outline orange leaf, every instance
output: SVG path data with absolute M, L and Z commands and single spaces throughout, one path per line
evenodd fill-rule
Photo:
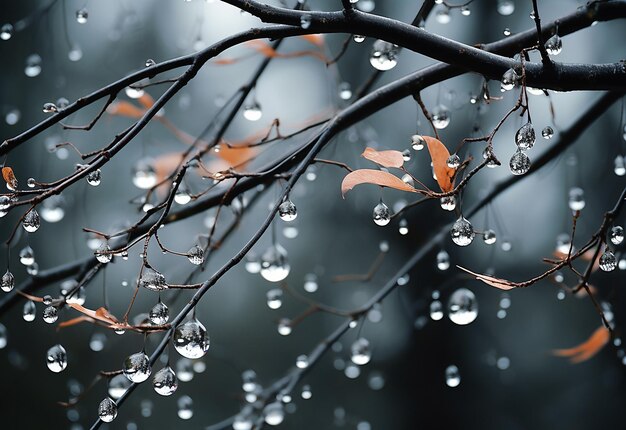
M 399 151 L 391 150 L 381 151 L 377 151 L 373 148 L 367 147 L 361 155 L 365 158 L 384 167 L 391 167 L 400 168 L 403 166 L 404 160 L 402 153 Z
M 601 326 L 593 332 L 593 333 L 586 341 L 575 347 L 566 349 L 558 349 L 551 351 L 554 355 L 562 357 L 569 357 L 571 363 L 579 363 L 588 360 L 600 351 L 608 342 L 610 338 L 610 333 L 608 329 L 603 326 Z
M 72 326 L 84 322 L 93 322 L 95 321 L 91 318 L 86 316 L 80 316 L 75 318 L 61 322 L 58 324 L 58 328 L 63 328 Z
M 18 186 L 18 182 L 11 167 L 3 167 L 2 170 L 2 175 L 6 183 L 8 188 L 13 191 L 16 191 Z
M 345 176 L 342 182 L 341 187 L 342 196 L 345 197 L 345 193 L 353 188 L 357 185 L 367 183 L 397 189 L 402 191 L 417 192 L 415 188 L 401 180 L 401 179 L 389 173 L 378 170 L 368 169 L 360 169 L 352 172 Z
M 67 305 L 90 318 L 104 322 L 111 325 L 118 325 L 118 320 L 112 315 L 104 308 L 100 308 L 95 311 L 84 307 L 82 305 L 75 303 L 67 303 Z
M 154 98 L 147 93 L 145 91 L 142 96 L 141 96 L 137 99 L 140 104 L 146 109 L 150 109 L 154 104 Z
M 321 48 L 324 44 L 324 38 L 323 34 L 309 34 L 305 35 L 299 36 L 308 42 Z
M 28 294 L 18 290 L 15 292 L 27 298 L 32 301 L 37 302 L 43 302 L 43 298 L 42 298 Z
M 447 166 L 447 161 L 450 156 L 450 154 L 446 147 L 442 142 L 435 138 L 427 136 L 422 136 L 427 144 L 433 165 L 434 172 L 440 187 L 443 192 L 450 192 L 454 187 L 453 181 L 456 171 L 456 170 Z
M 129 102 L 125 101 L 118 101 L 111 104 L 107 109 L 107 113 L 114 115 L 122 116 L 137 119 L 141 118 L 144 114 L 145 110 L 135 106 Z
M 476 277 L 476 279 L 481 281 L 489 285 L 502 290 L 510 290 L 515 288 L 519 286 L 519 284 L 504 279 L 496 278 L 491 276 L 480 274 L 475 273 L 469 270 L 457 265 L 457 268 L 470 274 Z

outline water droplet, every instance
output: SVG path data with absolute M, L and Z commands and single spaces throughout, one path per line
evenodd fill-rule
M 257 374 L 252 370 L 250 369 L 242 372 L 242 381 L 243 379 L 242 389 L 246 392 L 252 392 L 256 389 L 257 385 Z
M 150 189 L 156 185 L 158 180 L 156 172 L 154 168 L 154 161 L 150 158 L 142 158 L 134 165 L 133 170 L 133 184 L 137 187 L 141 189 Z
M 450 123 L 451 117 L 450 112 L 446 106 L 442 105 L 438 105 L 433 109 L 431 117 L 434 127 L 438 129 L 445 129 Z
M 585 207 L 586 203 L 584 197 L 584 190 L 578 187 L 574 187 L 569 190 L 569 206 L 572 211 L 577 211 L 581 210 Z
M 617 266 L 617 260 L 615 255 L 610 250 L 606 250 L 601 256 L 599 260 L 599 265 L 600 269 L 606 272 L 613 271 Z
M 190 359 L 182 357 L 176 363 L 176 374 L 179 381 L 185 382 L 189 382 L 194 378 L 193 363 Z
M 105 242 L 104 241 L 94 253 L 98 262 L 106 264 L 107 263 L 108 263 L 112 260 L 113 254 L 111 253 L 111 249 L 109 245 Z
M 113 401 L 109 396 L 100 402 L 98 409 L 98 415 L 101 420 L 105 422 L 112 422 L 117 416 L 118 411 L 117 409 L 117 405 L 114 400 Z
M 311 15 L 305 14 L 301 16 L 300 20 L 300 24 L 301 28 L 306 29 L 308 29 L 311 25 L 312 19 Z
M 456 206 L 456 200 L 454 196 L 445 196 L 440 199 L 440 205 L 442 209 L 447 211 L 451 211 L 455 210 Z
M 167 287 L 166 281 L 164 275 L 152 268 L 145 266 L 143 272 L 138 283 L 139 286 L 153 291 L 158 291 L 166 289 Z
M 260 272 L 261 268 L 261 264 L 260 260 L 256 255 L 252 253 L 248 253 L 246 257 L 245 268 L 248 273 L 255 274 Z
M 452 388 L 457 387 L 460 383 L 461 380 L 459 371 L 458 367 L 454 365 L 451 365 L 446 368 L 445 373 L 445 377 L 446 385 Z
M 519 81 L 519 77 L 515 70 L 511 68 L 506 71 L 503 75 L 501 79 L 501 91 L 503 92 L 507 91 L 512 90 Z
M 7 332 L 6 327 L 2 324 L 0 322 L 0 349 L 4 349 L 6 346 L 8 341 L 7 340 Z
M 495 231 L 488 229 L 483 234 L 483 240 L 485 244 L 490 245 L 494 244 L 497 240 L 497 237 Z
M 626 173 L 626 164 L 623 156 L 618 154 L 614 160 L 614 173 L 618 176 L 624 176 Z
M 123 365 L 123 373 L 129 381 L 136 383 L 141 383 L 148 379 L 151 373 L 151 369 L 148 356 L 143 352 L 138 352 L 127 357 Z
M 284 280 L 288 275 L 290 271 L 290 265 L 289 265 L 287 252 L 280 244 L 276 244 L 269 247 L 263 254 L 261 260 L 261 266 L 260 273 L 263 278 L 271 282 L 278 282 Z
M 376 69 L 380 71 L 388 71 L 396 66 L 400 48 L 396 45 L 379 39 L 375 41 L 372 47 L 370 58 L 370 64 Z
M 267 292 L 267 304 L 269 308 L 274 310 L 279 309 L 282 305 L 282 301 L 283 291 L 279 288 L 274 288 L 276 289 L 272 289 Z
M 19 252 L 20 263 L 24 265 L 24 266 L 28 266 L 32 265 L 35 261 L 34 252 L 30 246 L 26 246 Z
M 469 245 L 474 240 L 475 234 L 472 226 L 470 222 L 461 215 L 454 224 L 451 230 L 451 236 L 454 243 L 459 246 L 465 246 Z
M 133 99 L 137 99 L 143 96 L 145 92 L 144 91 L 143 89 L 139 88 L 135 88 L 131 86 L 125 88 L 125 93 L 129 98 Z
M 54 103 L 48 102 L 43 105 L 43 112 L 46 113 L 54 113 L 58 112 L 58 108 L 57 107 Z
M 562 39 L 556 34 L 555 34 L 547 40 L 544 46 L 548 54 L 553 55 L 559 55 L 562 50 Z
M 441 24 L 448 24 L 451 20 L 450 12 L 448 7 L 445 7 L 438 10 L 435 15 L 437 21 Z
M 531 166 L 531 162 L 529 158 L 525 153 L 520 150 L 517 150 L 510 160 L 509 165 L 511 172 L 515 175 L 522 175 L 528 172 Z
M 169 319 L 169 310 L 167 306 L 160 300 L 152 308 L 149 313 L 149 318 L 152 324 L 158 325 L 162 325 L 167 323 Z
M 243 114 L 244 118 L 250 121 L 258 121 L 262 116 L 262 112 L 261 107 L 259 103 L 255 101 L 251 102 L 253 103 L 248 104 L 244 107 Z
M 404 218 L 399 221 L 398 228 L 399 234 L 403 235 L 403 236 L 408 234 L 409 232 L 408 221 Z
M 621 244 L 623 242 L 624 238 L 624 232 L 623 227 L 619 226 L 613 226 L 610 232 L 610 240 L 612 244 L 617 245 Z
M 108 392 L 109 396 L 113 399 L 117 399 L 121 397 L 125 393 L 132 383 L 122 374 L 120 374 L 115 376 L 109 380 L 108 388 Z
M 57 344 L 50 348 L 47 352 L 47 366 L 49 370 L 55 373 L 58 373 L 64 370 L 67 366 L 67 355 L 66 351 L 62 345 Z
M 253 423 L 252 419 L 246 416 L 241 414 L 237 414 L 234 418 L 232 426 L 233 430 L 251 430 L 253 427 Z
M 284 419 L 284 409 L 281 403 L 277 401 L 269 404 L 264 407 L 263 411 L 264 419 L 267 424 L 272 426 L 276 426 L 282 423 Z
M 57 321 L 58 317 L 58 312 L 56 307 L 52 306 L 48 306 L 44 309 L 43 314 L 43 319 L 45 323 L 51 324 Z
M 281 219 L 288 222 L 295 220 L 297 216 L 297 209 L 295 204 L 291 200 L 287 199 L 279 205 L 278 212 Z
M 497 10 L 500 15 L 507 16 L 513 14 L 515 10 L 515 4 L 513 0 L 499 0 L 497 6 Z
M 99 169 L 95 169 L 97 170 L 92 171 L 87 175 L 86 179 L 89 185 L 94 186 L 98 186 L 101 182 L 101 170 Z
M 22 221 L 22 225 L 25 231 L 31 233 L 36 232 L 39 228 L 41 224 L 40 218 L 38 213 L 34 208 L 25 215 Z
M 370 344 L 368 340 L 362 337 L 354 342 L 351 347 L 351 358 L 352 362 L 358 365 L 364 365 L 368 363 L 371 359 L 371 353 Z
M 201 265 L 204 261 L 204 251 L 199 245 L 195 245 L 188 251 L 187 255 L 188 259 L 192 264 L 197 265 Z
M 26 322 L 30 322 L 34 321 L 36 314 L 36 307 L 34 302 L 30 300 L 29 300 L 27 301 L 26 301 L 23 307 L 23 315 L 22 313 L 23 318 Z
M 511 35 L 512 33 L 512 32 L 509 27 L 505 28 L 504 27 L 503 34 L 503 35 L 507 37 Z
M 319 287 L 318 284 L 317 277 L 314 273 L 310 273 L 306 275 L 305 276 L 304 281 L 304 285 L 303 287 L 305 291 L 309 293 L 313 293 L 317 291 Z
M 413 150 L 419 151 L 423 149 L 425 147 L 426 143 L 425 139 L 420 135 L 416 134 L 411 136 L 411 141 L 412 141 L 411 145 Z
M 385 226 L 390 223 L 391 218 L 391 214 L 389 209 L 382 200 L 374 207 L 373 212 L 373 222 L 380 226 Z
M 349 100 L 352 96 L 352 92 L 350 84 L 347 82 L 343 82 L 339 84 L 338 89 L 339 97 L 343 100 Z
M 9 23 L 7 23 L 2 25 L 2 27 L 0 27 L 0 39 L 5 41 L 10 39 L 12 37 L 13 33 L 13 26 Z
M 278 323 L 277 328 L 279 334 L 283 336 L 288 336 L 292 331 L 291 322 L 292 321 L 286 318 L 281 318 Z
M 448 303 L 448 315 L 451 321 L 459 325 L 466 325 L 474 321 L 478 314 L 478 305 L 474 293 L 470 290 L 466 288 L 458 288 L 450 297 Z
M 86 291 L 84 286 L 80 286 L 77 290 L 76 287 L 79 284 L 74 280 L 68 280 L 61 283 L 60 288 L 60 294 L 66 298 L 67 303 L 74 303 L 84 305 L 86 298 Z
M 302 369 L 303 369 L 307 368 L 309 364 L 308 357 L 307 355 L 303 354 L 301 355 L 299 355 L 296 360 L 296 367 Z
M 210 345 L 210 341 L 208 333 L 204 326 L 195 318 L 194 318 L 181 325 L 177 326 L 173 338 L 175 349 L 184 357 L 194 359 L 204 356 L 208 350 Z
M 21 116 L 21 112 L 17 109 L 12 109 L 7 112 L 5 116 L 5 120 L 8 125 L 15 125 L 20 120 Z
M 435 321 L 441 320 L 443 317 L 443 306 L 440 300 L 433 300 L 430 304 L 429 308 L 430 314 L 430 318 Z
M 170 396 L 177 390 L 178 386 L 178 381 L 175 373 L 171 367 L 168 366 L 161 369 L 155 373 L 153 380 L 153 388 L 159 395 L 164 396 Z
M 536 140 L 534 128 L 532 127 L 532 123 L 529 122 L 525 124 L 516 132 L 515 141 L 516 144 L 520 150 L 526 150 L 532 148 L 534 145 Z
M 189 203 L 191 201 L 192 197 L 186 190 L 181 187 L 177 191 L 174 197 L 174 201 L 178 204 L 181 205 L 185 205 Z
M 100 332 L 95 332 L 91 337 L 89 342 L 89 346 L 91 350 L 95 352 L 99 352 L 103 350 L 107 341 L 107 338 L 105 334 Z
M 455 169 L 459 167 L 460 165 L 460 158 L 457 154 L 453 154 L 449 156 L 446 162 L 448 167 L 451 168 Z
M 180 419 L 187 420 L 193 417 L 193 412 L 193 408 L 192 410 L 193 402 L 190 396 L 184 395 L 178 399 L 177 403 L 178 409 L 177 414 Z
M 361 42 L 365 41 L 365 36 L 359 35 L 354 35 L 353 38 L 354 42 L 359 43 L 363 43 Z
M 448 253 L 444 250 L 440 250 L 437 254 L 436 259 L 437 268 L 442 271 L 448 270 L 450 266 L 450 257 Z
M 83 24 L 87 23 L 88 19 L 88 11 L 86 8 L 82 8 L 78 10 L 77 10 L 75 16 L 76 14 L 76 20 L 79 24 Z
M 553 137 L 554 133 L 553 127 L 547 126 L 542 129 L 542 137 L 547 140 L 551 139 Z
M 145 67 L 151 67 L 157 64 L 156 63 L 153 59 L 147 59 L 145 62 Z
M 5 273 L 2 277 L 0 287 L 1 288 L 3 292 L 9 292 L 14 289 L 15 283 L 14 275 L 7 269 Z
M 37 54 L 33 54 L 28 56 L 26 60 L 26 64 L 24 72 L 27 77 L 36 77 L 41 73 L 42 69 L 41 63 L 42 61 L 41 57 Z

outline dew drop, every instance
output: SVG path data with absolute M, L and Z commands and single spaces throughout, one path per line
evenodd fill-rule
M 267 305 L 270 309 L 274 310 L 279 309 L 282 305 L 282 301 L 283 291 L 279 288 L 268 290 L 267 295 Z
M 363 43 L 361 42 L 365 41 L 365 36 L 359 35 L 354 35 L 353 38 L 354 42 L 359 43 Z
M 195 265 L 201 265 L 204 261 L 204 250 L 199 245 L 195 245 L 187 252 L 187 257 L 190 262 L 191 263 Z
M 623 242 L 624 238 L 624 232 L 623 227 L 619 226 L 613 226 L 610 232 L 610 240 L 612 244 L 617 245 L 621 244 Z
M 175 194 L 174 199 L 175 202 L 180 205 L 184 205 L 188 204 L 191 200 L 192 198 L 190 194 L 185 190 L 181 188 L 179 188 Z
M 260 273 L 263 278 L 270 282 L 278 282 L 284 280 L 288 275 L 290 271 L 290 264 L 289 266 L 287 251 L 278 243 L 269 247 L 263 254 L 261 260 L 261 266 Z
M 167 287 L 166 281 L 164 275 L 152 268 L 146 266 L 143 271 L 138 283 L 139 286 L 153 291 L 158 291 L 166 289 Z
M 7 23 L 2 25 L 2 27 L 0 27 L 0 39 L 5 41 L 10 39 L 12 37 L 13 33 L 13 26 L 9 23 Z
M 193 362 L 189 359 L 183 357 L 177 361 L 176 366 L 176 373 L 178 380 L 183 382 L 187 382 L 191 381 L 194 377 L 193 366 Z
M 304 354 L 300 355 L 299 355 L 296 360 L 296 367 L 300 369 L 304 369 L 308 367 L 309 363 L 308 356 Z
M 475 234 L 472 226 L 470 222 L 461 215 L 454 224 L 451 230 L 451 236 L 454 243 L 459 246 L 465 246 L 469 245 L 474 240 Z
M 556 34 L 555 34 L 547 40 L 544 46 L 548 54 L 553 55 L 559 55 L 562 50 L 562 39 Z
M 278 323 L 277 328 L 279 334 L 283 336 L 288 336 L 292 331 L 291 320 L 290 320 L 286 318 L 281 318 Z
M 37 54 L 33 54 L 27 57 L 24 72 L 27 77 L 36 77 L 41 73 L 42 69 L 41 63 L 42 61 L 41 57 Z
M 94 253 L 96 258 L 98 262 L 105 264 L 110 262 L 112 260 L 113 254 L 111 253 L 111 249 L 109 245 L 105 242 L 104 241 Z
M 614 173 L 618 176 L 624 176 L 626 173 L 626 164 L 623 156 L 618 154 L 614 160 Z
M 455 196 L 445 196 L 440 199 L 440 205 L 443 210 L 450 211 L 454 211 L 456 207 L 456 201 Z
M 519 81 L 519 77 L 514 69 L 510 68 L 503 75 L 501 79 L 501 91 L 503 92 L 512 90 Z
M 305 291 L 309 293 L 313 293 L 317 291 L 319 287 L 317 277 L 314 273 L 310 273 L 306 275 L 305 276 L 304 281 L 304 285 L 303 287 Z
M 138 352 L 127 357 L 123 364 L 123 374 L 128 380 L 134 383 L 141 383 L 148 379 L 151 373 L 151 369 L 148 356 L 143 352 Z
M 497 239 L 497 238 L 496 234 L 494 230 L 488 229 L 483 234 L 483 240 L 485 244 L 490 245 L 496 243 Z
M 75 16 L 76 14 L 76 20 L 79 24 L 83 24 L 87 23 L 88 19 L 88 11 L 86 8 L 82 8 L 78 10 L 77 10 Z
M 461 15 L 464 16 L 469 16 L 471 15 L 471 11 L 469 7 L 467 6 L 462 6 L 460 9 Z
M 245 268 L 248 273 L 255 274 L 260 272 L 261 268 L 261 262 L 259 258 L 254 254 L 253 253 L 249 253 L 246 257 Z
M 528 172 L 531 166 L 531 162 L 529 158 L 525 153 L 520 150 L 517 150 L 510 160 L 509 165 L 511 172 L 515 175 L 522 175 Z
M 43 105 L 43 109 L 42 109 L 44 113 L 54 113 L 58 112 L 58 108 L 54 103 L 48 102 Z
M 445 129 L 450 123 L 451 117 L 450 112 L 446 106 L 442 105 L 438 105 L 433 109 L 431 117 L 434 127 L 438 129 Z
M 499 0 L 497 4 L 497 10 L 500 15 L 507 16 L 513 14 L 515 10 L 515 4 L 513 0 Z
M 347 82 L 343 82 L 339 84 L 338 89 L 339 97 L 343 100 L 349 100 L 352 96 L 352 92 L 350 84 Z
M 243 114 L 244 118 L 250 121 L 258 121 L 262 116 L 262 112 L 261 107 L 259 103 L 255 101 L 251 102 L 253 103 L 248 104 L 244 107 Z
M 47 366 L 49 370 L 55 373 L 58 373 L 64 370 L 67 366 L 67 355 L 66 351 L 62 345 L 57 344 L 50 348 L 47 352 Z
M 121 397 L 128 389 L 132 383 L 124 374 L 120 374 L 115 376 L 109 380 L 108 388 L 108 392 L 109 396 L 113 399 L 117 399 Z
M 151 323 L 157 325 L 162 325 L 167 323 L 169 319 L 169 310 L 167 306 L 160 300 L 152 308 L 149 313 L 149 318 Z
M 117 405 L 114 400 L 113 401 L 109 396 L 100 402 L 98 409 L 98 415 L 100 419 L 104 422 L 112 422 L 117 416 L 118 411 L 117 410 Z
M 193 401 L 191 397 L 184 395 L 178 399 L 177 403 L 178 409 L 177 414 L 180 419 L 187 420 L 193 417 Z
M 27 246 L 22 249 L 19 254 L 20 262 L 22 264 L 25 266 L 29 266 L 33 264 L 34 264 L 35 260 L 34 252 L 31 247 L 27 245 Z
M 185 323 L 176 327 L 173 338 L 174 346 L 178 353 L 187 358 L 194 359 L 204 356 L 208 350 L 210 345 L 210 341 L 208 333 L 204 326 L 195 317 Z
M 149 189 L 155 186 L 157 182 L 157 176 L 156 172 L 154 168 L 154 161 L 150 158 L 142 158 L 134 165 L 133 170 L 133 176 L 132 181 L 135 186 L 141 189 Z
M 351 361 L 358 365 L 364 365 L 368 363 L 371 359 L 371 353 L 370 344 L 368 340 L 362 337 L 354 342 L 351 346 Z
M 153 380 L 153 387 L 156 393 L 162 396 L 170 396 L 177 390 L 178 386 L 178 381 L 175 373 L 171 367 L 168 366 L 161 369 L 155 373 Z
M 373 209 L 373 219 L 374 223 L 380 226 L 385 226 L 390 223 L 391 218 L 391 214 L 389 209 L 387 205 L 381 200 Z
M 613 271 L 617 266 L 617 260 L 615 255 L 610 250 L 606 250 L 601 256 L 599 260 L 599 265 L 600 269 L 606 272 Z
M 27 301 L 26 301 L 23 307 L 23 312 L 22 314 L 24 321 L 29 322 L 35 321 L 34 320 L 36 316 L 36 307 L 34 302 L 30 300 L 29 300 Z
M 453 323 L 460 325 L 466 325 L 474 321 L 478 314 L 478 305 L 474 293 L 470 290 L 466 288 L 459 288 L 450 297 L 448 303 L 448 316 Z
M 278 211 L 280 218 L 284 221 L 289 222 L 295 220 L 297 216 L 297 209 L 295 204 L 291 200 L 287 199 L 279 205 Z
M 243 380 L 242 389 L 246 392 L 252 392 L 256 389 L 257 385 L 257 374 L 252 370 L 250 369 L 242 372 L 242 382 Z
M 585 207 L 586 203 L 584 197 L 584 190 L 578 187 L 574 187 L 569 190 L 569 203 L 568 201 L 569 206 L 572 211 L 577 211 L 581 210 Z
M 519 149 L 524 151 L 529 149 L 533 147 L 536 140 L 534 128 L 532 127 L 532 123 L 526 122 L 516 133 L 515 138 L 515 142 Z
M 455 169 L 459 167 L 460 165 L 460 158 L 457 154 L 453 154 L 449 156 L 446 162 L 448 167 L 451 168 Z
M 156 62 L 152 59 L 147 59 L 145 62 L 145 67 L 151 67 L 156 65 Z
M 436 259 L 437 268 L 442 271 L 448 270 L 450 266 L 450 257 L 448 253 L 444 250 L 440 250 L 437 254 Z
M 413 150 L 419 151 L 425 148 L 426 142 L 424 138 L 420 135 L 416 134 L 411 136 L 411 145 Z
M 370 56 L 370 64 L 376 69 L 380 71 L 388 71 L 396 66 L 400 48 L 396 45 L 379 39 L 373 44 Z
M 264 419 L 267 424 L 272 426 L 276 426 L 282 423 L 284 419 L 284 409 L 281 403 L 277 401 L 269 404 L 263 409 L 263 413 Z
M 95 169 L 97 170 L 92 171 L 87 175 L 86 179 L 89 185 L 96 187 L 96 186 L 100 185 L 101 181 L 101 170 L 99 169 Z
M 547 140 L 551 139 L 553 137 L 554 133 L 553 127 L 547 126 L 542 129 L 542 137 Z
M 458 367 L 454 365 L 451 365 L 446 368 L 445 373 L 445 381 L 447 386 L 452 388 L 457 387 L 460 383 L 461 379 Z
M 399 221 L 398 228 L 399 234 L 403 235 L 403 236 L 408 234 L 409 232 L 408 222 L 406 219 L 402 219 Z
M 7 269 L 1 280 L 0 287 L 4 293 L 12 291 L 15 285 L 15 282 L 14 275 Z
M 25 231 L 31 233 L 36 232 L 39 228 L 41 224 L 40 217 L 38 213 L 34 208 L 25 215 L 22 221 L 22 225 Z
M 57 321 L 58 317 L 58 312 L 56 307 L 52 306 L 46 306 L 48 307 L 44 308 L 43 315 L 43 319 L 45 323 L 51 324 Z
M 83 56 L 83 52 L 80 46 L 76 44 L 74 44 L 68 52 L 68 59 L 73 62 L 76 62 L 81 60 Z
M 443 313 L 443 306 L 440 300 L 434 300 L 430 303 L 429 310 L 430 314 L 430 318 L 435 321 L 438 321 L 442 319 L 444 314 Z

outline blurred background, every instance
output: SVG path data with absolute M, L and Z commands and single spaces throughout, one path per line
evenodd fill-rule
M 625 151 L 622 101 L 617 103 L 585 132 L 572 147 L 540 171 L 512 187 L 470 220 L 476 230 L 494 229 L 499 240 L 489 246 L 478 235 L 470 247 L 458 248 L 447 236 L 358 327 L 346 334 L 296 388 L 281 429 L 493 428 L 531 429 L 619 427 L 626 393 L 622 348 L 610 344 L 590 361 L 575 366 L 549 352 L 582 343 L 601 323 L 588 297 L 571 297 L 548 281 L 507 294 L 461 276 L 455 264 L 516 281 L 525 280 L 546 270 L 541 258 L 553 256 L 557 235 L 571 231 L 570 188 L 582 187 L 585 201 L 575 243 L 579 247 L 594 233 L 622 190 L 624 179 L 614 173 L 614 159 Z M 192 53 L 236 32 L 260 25 L 259 20 L 219 1 L 57 1 L 1 1 L 0 22 L 16 26 L 11 39 L 0 41 L 0 139 L 11 138 L 47 117 L 41 106 L 65 97 L 70 102 L 145 66 L 148 58 L 158 62 Z M 340 317 L 315 313 L 296 326 L 289 337 L 278 334 L 277 321 L 301 315 L 307 305 L 285 294 L 280 309 L 269 309 L 266 294 L 277 286 L 247 271 L 242 262 L 221 279 L 197 307 L 197 315 L 211 334 L 211 349 L 200 362 L 187 363 L 173 351 L 170 360 L 175 370 L 194 376 L 171 397 L 159 397 L 148 382 L 139 386 L 107 429 L 203 428 L 238 412 L 243 402 L 241 372 L 253 368 L 264 387 L 286 373 L 300 354 L 306 354 L 342 322 Z M 414 196 L 369 186 L 358 187 L 342 199 L 339 189 L 345 171 L 334 166 L 315 165 L 290 193 L 299 215 L 292 223 L 275 220 L 276 240 L 288 251 L 291 270 L 286 280 L 290 288 L 311 299 L 350 311 L 365 303 L 427 239 L 455 218 L 433 201 L 419 206 L 405 214 L 407 230 L 400 234 L 398 219 L 381 228 L 372 221 L 372 210 L 381 198 L 395 211 Z M 142 349 L 145 339 L 136 333 L 115 334 L 86 323 L 60 330 L 42 321 L 40 305 L 34 322 L 23 321 L 21 302 L 1 317 L 0 364 L 3 428 L 89 428 L 108 389 L 104 381 L 87 390 L 98 371 L 119 369 L 126 356 Z M 139 190 L 131 184 L 136 161 L 186 149 L 163 125 L 154 122 L 102 170 L 102 183 L 95 188 L 82 181 L 63 194 L 64 218 L 57 223 L 44 222 L 35 234 L 20 234 L 12 247 L 9 264 L 18 284 L 29 276 L 17 256 L 26 245 L 33 247 L 40 271 L 94 253 L 82 226 L 109 233 L 140 218 Z M 263 117 L 254 123 L 239 114 L 224 137 L 234 142 L 267 129 L 274 118 L 280 118 L 282 134 L 296 130 L 313 118 L 324 118 L 352 101 L 346 91 L 356 91 L 374 71 L 368 61 L 373 39 L 351 44 L 337 65 L 329 67 L 313 56 L 273 59 L 246 104 L 258 101 Z M 247 45 L 225 52 L 224 58 L 245 58 L 229 66 L 209 64 L 165 107 L 164 114 L 180 129 L 197 137 L 228 98 L 249 79 L 263 58 Z M 71 173 L 80 159 L 68 148 L 50 150 L 57 142 L 70 141 L 84 152 L 101 148 L 132 121 L 106 114 L 91 132 L 65 131 L 55 126 L 21 145 L 6 159 L 23 186 L 29 177 L 48 182 Z M 468 74 L 428 89 L 422 95 L 429 110 L 444 104 L 452 121 L 439 135 L 451 152 L 463 138 L 489 132 L 515 102 L 517 91 L 499 94 L 499 82 L 489 82 L 491 93 L 504 98 L 488 105 L 469 103 L 482 90 L 482 77 Z M 360 156 L 365 147 L 406 150 L 414 133 L 431 133 L 414 100 L 408 98 L 379 112 L 341 134 L 320 155 L 354 167 L 374 167 Z M 489 42 L 531 28 L 531 1 L 483 1 L 469 4 L 470 16 L 438 4 L 426 23 L 426 30 L 469 44 Z M 530 108 L 538 139 L 529 155 L 532 161 L 559 140 L 559 135 L 600 96 L 590 92 L 550 93 L 550 97 L 531 95 Z M 614 62 L 626 57 L 624 21 L 603 22 L 564 38 L 558 61 L 588 63 Z M 118 258 L 86 288 L 86 308 L 103 306 L 102 288 L 105 284 L 112 314 L 121 316 L 127 308 L 140 267 L 139 248 L 133 248 L 127 261 Z M 507 162 L 515 151 L 514 134 L 524 121 L 515 114 L 502 128 L 493 144 L 503 167 L 484 170 L 472 180 L 463 198 L 463 207 L 469 207 L 511 174 Z M 258 227 L 281 189 L 275 183 L 248 208 L 241 224 L 220 249 L 212 253 L 206 270 L 193 280 L 203 281 L 241 248 Z M 162 229 L 161 238 L 169 248 L 185 252 L 210 230 L 214 209 Z M 460 287 L 475 293 L 479 312 L 475 322 L 463 327 L 429 312 L 432 300 L 439 299 L 446 311 L 449 296 Z M 620 290 L 625 275 L 621 270 L 594 273 L 591 282 L 614 313 L 617 335 L 621 333 L 624 304 Z M 150 262 L 172 282 L 181 282 L 194 267 L 183 257 L 165 255 L 150 247 Z M 359 1 L 360 8 L 409 23 L 422 2 Z M 403 49 L 396 67 L 382 75 L 379 86 L 435 62 Z M 574 11 L 583 1 L 559 0 L 540 2 L 541 19 L 547 22 Z M 426 151 L 412 151 L 406 168 L 431 187 L 435 187 Z M 68 352 L 68 368 L 56 375 L 45 367 L 46 350 L 59 342 Z M 350 363 L 350 346 L 361 335 L 372 343 L 372 361 L 361 368 Z M 387 249 L 382 266 L 369 282 L 332 282 L 336 275 L 366 273 L 382 249 Z M 268 146 L 259 162 L 270 160 L 307 141 L 308 134 Z M 174 316 L 192 294 L 166 292 L 161 296 Z M 142 290 L 132 314 L 147 312 L 157 301 L 156 294 Z M 300 37 L 283 42 L 280 53 L 318 49 Z M 325 35 L 325 55 L 331 57 L 341 50 L 345 35 Z M 86 124 L 99 111 L 98 103 L 70 117 L 70 124 Z M 2 239 L 8 237 L 20 214 L 16 210 L 0 220 Z M 193 400 L 193 417 L 181 420 L 178 401 L 186 395 Z M 310 0 L 311 10 L 335 10 L 339 1 Z M 438 270 L 436 256 L 443 249 L 450 255 L 451 268 Z M 457 387 L 445 377 L 448 366 L 457 366 L 461 382 Z M 66 409 L 56 404 L 86 390 L 83 400 Z M 268 232 L 252 250 L 258 257 L 272 242 Z M 234 212 L 229 208 L 218 220 L 217 232 L 224 231 Z M 467 147 L 461 155 L 481 160 L 482 146 Z M 208 184 L 195 176 L 185 186 L 198 193 Z M 154 334 L 144 343 L 149 354 L 161 338 Z M 556 132 L 550 141 L 538 136 L 546 125 Z M 147 90 L 155 99 L 165 90 L 163 84 Z M 301 399 L 302 384 L 310 386 L 311 399 Z M 38 293 L 58 295 L 58 283 Z M 77 316 L 65 309 L 59 320 Z M 574 286 L 576 279 L 567 274 L 564 282 Z M 26 18 L 28 26 L 20 31 L 17 23 Z

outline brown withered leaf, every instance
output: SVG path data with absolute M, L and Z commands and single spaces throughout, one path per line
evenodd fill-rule
M 138 107 L 129 102 L 121 100 L 113 103 L 107 108 L 107 114 L 128 117 L 133 119 L 137 119 L 141 118 L 145 114 L 146 110 Z
M 367 147 L 361 155 L 365 158 L 379 165 L 387 168 L 392 167 L 396 168 L 400 168 L 403 166 L 404 160 L 402 153 L 400 151 L 392 150 L 378 151 L 372 148 Z
M 553 355 L 563 357 L 568 357 L 571 363 L 576 364 L 587 360 L 591 358 L 596 354 L 607 344 L 610 339 L 610 332 L 606 327 L 602 326 L 596 329 L 588 339 L 582 343 L 574 347 L 565 349 L 556 349 L 552 351 Z
M 153 97 L 149 94 L 145 92 L 136 100 L 146 109 L 150 109 L 153 106 L 155 102 Z
M 82 305 L 75 303 L 67 303 L 67 305 L 71 307 L 86 316 L 95 320 L 98 320 L 113 326 L 117 326 L 120 322 L 111 314 L 106 309 L 102 307 L 96 310 L 95 311 L 84 307 Z
M 448 167 L 447 161 L 450 156 L 449 152 L 445 145 L 442 142 L 435 138 L 427 136 L 422 136 L 427 144 L 433 165 L 434 172 L 440 187 L 443 192 L 450 192 L 454 187 L 453 181 L 456 171 L 456 169 Z
M 503 279 L 481 274 L 476 273 L 457 265 L 459 269 L 474 276 L 476 279 L 501 290 L 510 290 L 520 286 L 516 283 Z
M 378 170 L 368 169 L 360 169 L 349 173 L 344 178 L 341 185 L 341 192 L 343 197 L 345 197 L 345 193 L 360 184 L 373 184 L 409 192 L 418 192 L 415 188 L 401 180 L 401 179 L 389 173 Z
M 2 175 L 9 189 L 13 191 L 16 191 L 18 187 L 18 182 L 11 167 L 3 167 L 2 170 Z

